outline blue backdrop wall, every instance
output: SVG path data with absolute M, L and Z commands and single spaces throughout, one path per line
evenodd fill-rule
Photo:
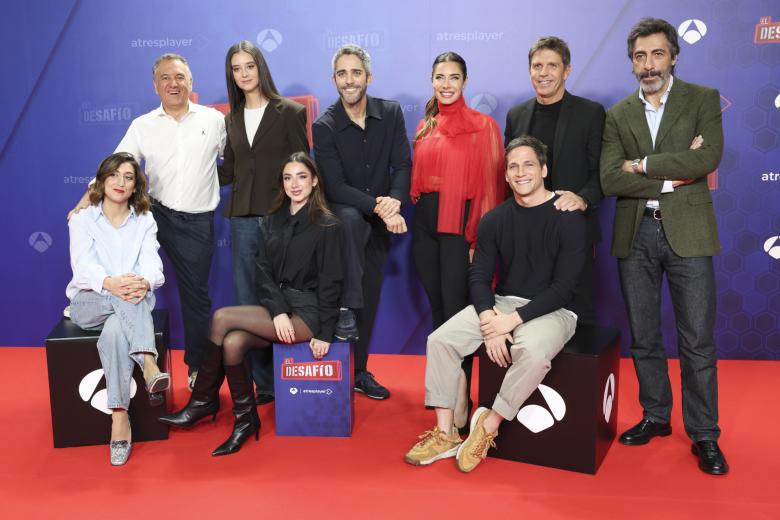
M 780 4 L 769 0 L 722 1 L 586 2 L 451 1 L 443 4 L 429 0 L 378 2 L 291 0 L 285 2 L 192 0 L 186 3 L 36 0 L 4 3 L 0 27 L 2 110 L 0 117 L 0 171 L 5 187 L 0 193 L 2 245 L 0 345 L 39 346 L 67 303 L 63 290 L 70 277 L 66 214 L 84 191 L 100 160 L 114 149 L 132 119 L 160 104 L 151 83 L 151 64 L 161 52 L 178 52 L 189 58 L 200 103 L 225 104 L 224 57 L 228 46 L 243 38 L 259 43 L 283 95 L 313 95 L 324 109 L 337 98 L 329 64 L 336 47 L 347 42 L 359 43 L 371 53 L 375 64 L 370 94 L 401 101 L 409 133 L 415 128 L 430 92 L 430 65 L 436 54 L 452 49 L 464 56 L 470 67 L 466 101 L 497 119 L 502 126 L 509 107 L 532 96 L 527 71 L 526 50 L 539 35 L 556 34 L 567 40 L 573 53 L 573 72 L 567 84 L 570 91 L 610 106 L 637 88 L 625 50 L 625 38 L 630 27 L 643 16 L 663 17 L 680 29 L 682 49 L 676 73 L 685 80 L 716 87 L 721 91 L 726 144 L 713 190 L 724 250 L 716 260 L 719 297 L 717 335 L 721 358 L 780 359 L 778 316 L 780 305 L 780 147 L 780 27 Z M 424 338 L 430 330 L 429 310 L 412 265 L 408 235 L 396 239 L 387 272 L 372 351 L 424 353 Z M 614 200 L 605 200 L 600 212 L 605 239 L 597 250 L 597 306 L 601 322 L 622 328 L 624 353 L 630 340 L 613 257 L 608 256 Z M 211 290 L 216 307 L 232 303 L 229 226 L 221 214 L 216 219 L 217 250 L 211 274 Z M 173 310 L 173 346 L 181 346 L 182 338 L 173 271 L 168 267 L 158 304 Z M 666 296 L 664 332 L 670 353 L 676 352 L 673 312 Z

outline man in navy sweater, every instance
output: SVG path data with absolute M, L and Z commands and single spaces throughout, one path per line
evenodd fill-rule
M 503 419 L 512 420 L 524 402 L 541 382 L 551 366 L 551 361 L 573 334 L 578 316 L 566 308 L 572 301 L 588 253 L 587 220 L 582 212 L 561 212 L 554 207 L 558 196 L 545 188 L 547 147 L 537 138 L 525 135 L 511 141 L 506 148 L 506 178 L 514 195 L 485 215 L 479 224 L 474 260 L 469 272 L 470 291 L 472 303 L 431 334 L 427 344 L 426 389 L 425 405 L 435 408 L 437 423 L 405 456 L 406 461 L 415 465 L 425 465 L 444 458 L 456 457 L 460 471 L 470 472 L 483 460 L 498 434 L 498 428 Z M 484 342 L 489 359 L 500 366 L 509 368 L 491 409 L 479 407 L 472 416 L 470 435 L 463 442 L 453 426 L 453 411 L 457 401 L 458 378 L 462 359 L 477 350 Z M 498 268 L 498 283 L 494 294 L 490 285 Z

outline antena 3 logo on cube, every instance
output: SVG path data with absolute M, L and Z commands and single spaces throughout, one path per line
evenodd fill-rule
M 281 378 L 284 380 L 309 380 L 340 381 L 342 378 L 342 366 L 340 360 L 330 361 L 300 362 L 296 363 L 293 358 L 286 358 L 281 366 Z
M 566 411 L 566 405 L 564 400 L 560 394 L 552 388 L 541 383 L 538 388 L 548 408 L 533 404 L 527 405 L 521 408 L 517 415 L 517 420 L 524 426 L 533 433 L 538 433 L 553 426 L 557 420 L 559 422 L 564 418 Z
M 104 369 L 98 369 L 88 373 L 80 380 L 78 391 L 79 395 L 84 402 L 89 402 L 92 407 L 101 412 L 108 415 L 112 415 L 112 410 L 107 407 L 107 389 L 105 388 L 95 392 L 96 388 L 104 377 Z M 136 395 L 137 387 L 135 380 L 131 377 L 130 388 L 130 393 L 131 399 Z

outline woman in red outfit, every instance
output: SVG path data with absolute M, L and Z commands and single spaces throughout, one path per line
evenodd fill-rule
M 411 197 L 416 206 L 413 224 L 413 254 L 417 271 L 430 302 L 433 328 L 437 328 L 469 304 L 468 293 L 468 268 L 476 237 L 476 231 L 480 218 L 504 199 L 504 162 L 501 132 L 494 119 L 466 106 L 463 93 L 467 80 L 467 68 L 464 58 L 453 52 L 445 52 L 434 59 L 432 75 L 433 95 L 426 105 L 425 118 L 419 122 L 414 139 L 414 158 L 411 187 Z M 464 363 L 465 377 L 461 377 L 461 389 L 465 393 L 472 360 L 470 356 Z M 456 425 L 465 424 L 465 406 L 456 411 Z

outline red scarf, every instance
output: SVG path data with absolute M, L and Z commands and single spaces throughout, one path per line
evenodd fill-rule
M 453 104 L 439 104 L 439 113 L 434 117 L 437 123 L 433 131 L 415 143 L 411 187 L 411 197 L 415 203 L 422 193 L 439 192 L 437 231 L 441 233 L 463 234 L 468 242 L 472 244 L 476 241 L 476 229 L 481 217 L 503 200 L 505 187 L 503 150 L 500 131 L 495 119 L 467 107 L 462 95 Z M 468 219 L 464 229 L 463 225 L 466 200 L 471 201 Z M 418 133 L 424 124 L 423 119 L 417 127 Z

